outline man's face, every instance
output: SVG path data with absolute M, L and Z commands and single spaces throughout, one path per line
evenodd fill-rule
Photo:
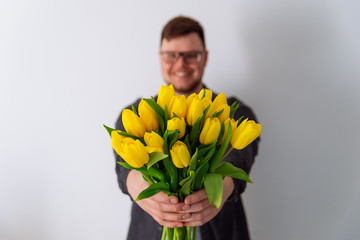
M 180 56 L 174 63 L 170 63 L 164 59 L 164 57 L 160 54 L 160 59 L 162 74 L 167 84 L 173 84 L 175 91 L 183 94 L 192 92 L 197 87 L 201 84 L 202 76 L 206 65 L 208 52 L 205 50 L 201 40 L 197 33 L 191 33 L 186 35 L 177 37 L 170 40 L 163 39 L 161 43 L 160 52 L 187 52 L 198 51 L 200 52 L 205 51 L 202 56 L 200 62 L 190 63 L 185 61 L 184 57 Z

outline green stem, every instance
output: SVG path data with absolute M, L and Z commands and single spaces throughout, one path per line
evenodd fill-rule
M 166 240 L 167 234 L 167 227 L 164 226 L 163 229 L 161 240 Z
M 198 227 L 193 227 L 193 235 L 192 240 L 196 240 L 197 228 Z
M 191 240 L 191 227 L 186 227 L 186 232 L 187 234 L 186 235 L 188 240 Z
M 149 175 L 142 173 L 142 176 L 144 180 L 151 184 L 155 183 L 151 177 Z
M 223 156 L 221 161 L 225 159 L 225 157 L 235 148 L 231 147 L 224 155 L 225 156 Z
M 167 228 L 168 232 L 168 236 L 167 234 L 168 240 L 173 240 L 174 238 L 174 228 Z

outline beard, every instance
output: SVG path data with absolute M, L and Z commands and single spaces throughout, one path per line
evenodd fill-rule
M 175 92 L 179 93 L 177 94 L 189 95 L 193 93 L 197 90 L 198 90 L 199 86 L 203 84 L 202 83 L 201 79 L 196 81 L 188 85 L 184 86 L 178 86 L 174 84 L 173 84 Z

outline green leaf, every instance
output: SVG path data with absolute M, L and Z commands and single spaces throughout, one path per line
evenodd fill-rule
M 163 136 L 164 143 L 163 144 L 163 149 L 165 154 L 169 154 L 168 141 L 167 142 L 169 131 L 170 130 L 166 130 Z
M 193 174 L 190 174 L 195 172 L 191 171 L 188 176 L 179 182 L 179 185 L 182 186 L 190 179 L 193 177 L 191 175 Z
M 237 121 L 238 121 L 237 128 L 239 126 L 242 121 L 242 120 L 244 117 L 245 116 L 241 116 Z
M 219 111 L 214 113 L 213 116 L 213 117 L 217 117 L 225 110 L 223 109 Z
M 165 171 L 168 176 L 170 180 L 170 187 L 172 192 L 177 192 L 178 188 L 178 173 L 177 169 L 170 159 L 169 157 L 168 157 L 163 160 Z
M 155 182 L 153 180 L 149 175 L 149 173 L 146 167 L 144 166 L 140 168 L 135 168 L 129 165 L 128 163 L 124 162 L 117 162 L 117 163 L 126 168 L 131 170 L 134 169 L 142 173 L 142 176 L 144 180 L 151 184 Z
M 203 156 L 217 143 L 211 143 L 213 144 L 201 145 L 197 148 L 199 148 L 199 152 L 198 157 L 199 159 L 203 158 Z
M 194 171 L 190 171 L 190 173 L 189 177 L 183 180 L 182 183 L 182 188 L 180 189 L 180 193 L 184 196 L 188 196 L 190 193 L 191 189 L 191 185 L 193 181 L 195 175 Z
M 201 166 L 206 162 L 208 162 L 214 154 L 216 151 L 216 142 L 212 144 L 211 143 L 209 151 L 206 154 L 200 161 L 198 165 Z
M 215 169 L 215 173 L 221 174 L 222 176 L 226 176 L 230 177 L 235 178 L 246 181 L 246 182 L 253 183 L 246 172 L 240 168 L 236 167 L 230 163 L 226 162 L 223 162 Z
M 141 138 L 133 135 L 131 135 L 125 132 L 119 131 L 118 130 L 118 134 L 123 136 L 132 138 L 136 140 L 138 139 L 142 139 Z
M 150 107 L 154 110 L 157 117 L 158 118 L 161 131 L 164 132 L 165 125 L 164 120 L 164 111 L 158 103 L 157 104 L 153 98 L 151 99 L 142 99 L 147 103 L 148 103 Z
M 133 104 L 132 106 L 132 111 L 138 116 L 136 109 Z
M 163 182 L 158 182 L 160 183 L 155 183 L 151 185 L 146 189 L 141 192 L 138 196 L 135 201 L 138 201 L 143 199 L 148 198 L 162 191 L 168 192 L 169 190 L 169 186 L 168 184 Z
M 225 131 L 225 127 L 224 120 L 221 124 L 221 128 L 217 141 L 220 143 Z
M 230 140 L 231 134 L 231 128 L 232 128 L 231 124 L 228 124 L 228 129 L 226 137 L 223 143 L 216 153 L 212 160 L 210 164 L 210 172 L 214 172 L 214 171 L 216 167 L 219 163 L 221 161 L 222 157 L 224 154 L 226 150 Z
M 148 103 L 151 108 L 156 112 L 154 113 L 160 114 L 158 115 L 162 116 L 164 115 L 164 111 L 158 103 L 156 103 L 154 99 L 144 99 L 146 98 L 142 99 L 147 103 Z
M 234 116 L 234 115 L 237 109 L 238 109 L 240 105 L 241 104 L 236 101 L 231 105 L 230 110 L 230 116 L 229 114 L 230 118 L 232 118 L 233 120 Z
M 140 168 L 137 168 L 133 167 L 127 163 L 125 162 L 117 162 L 117 163 L 126 168 L 131 170 L 134 169 L 142 173 L 143 174 L 149 175 L 147 174 L 149 174 L 147 168 L 144 166 Z
M 206 92 L 206 91 L 204 88 L 203 95 L 201 97 L 202 100 L 205 96 Z
M 194 143 L 196 143 L 200 134 L 200 130 L 201 130 L 204 119 L 210 107 L 210 103 L 207 108 L 204 111 L 201 117 L 198 118 L 196 122 L 193 126 L 190 133 L 190 139 L 191 145 L 193 148 Z
M 167 105 L 165 105 L 164 110 L 164 116 L 163 114 L 164 118 L 164 125 L 165 123 L 164 127 L 164 131 L 165 131 L 167 127 L 168 115 L 168 110 Z
M 104 124 L 103 125 L 108 132 L 111 138 L 111 132 L 113 131 L 117 131 L 114 129 L 109 127 Z
M 195 171 L 196 169 L 198 158 L 197 159 L 198 155 L 198 148 L 196 148 L 196 150 L 191 159 L 189 165 L 189 170 L 188 168 L 189 173 L 191 171 Z
M 185 135 L 185 137 L 184 141 L 183 141 L 185 145 L 186 145 L 188 149 L 190 154 L 192 154 L 191 147 L 189 141 L 189 135 L 187 135 L 189 134 Z
M 178 138 L 178 136 L 180 132 L 177 128 L 176 130 L 172 131 L 174 130 L 168 130 L 166 131 L 171 131 L 169 135 L 168 136 L 170 141 L 168 142 L 170 142 L 168 147 L 169 147 L 170 150 L 172 147 L 176 142 Z
M 193 182 L 193 186 L 192 186 L 195 191 L 199 190 L 203 188 L 202 184 L 203 184 L 204 177 L 207 172 L 209 168 L 209 164 L 206 162 L 198 168 L 195 173 L 195 178 Z
M 214 205 L 217 209 L 221 206 L 223 194 L 223 190 L 222 175 L 214 173 L 209 173 L 205 175 L 204 184 L 209 200 L 209 203 Z
M 171 119 L 175 117 L 178 117 L 174 111 L 173 114 L 171 118 Z
M 137 169 L 133 167 L 128 164 L 129 163 L 123 162 L 117 162 L 117 163 L 126 168 L 132 170 L 133 169 Z
M 167 180 L 164 172 L 160 169 L 154 166 L 149 169 L 148 170 L 149 175 L 156 178 L 161 182 L 169 183 L 168 182 L 168 180 Z
M 166 154 L 155 152 L 151 153 L 150 154 L 150 158 L 147 164 L 147 167 L 148 169 L 153 165 L 161 160 L 162 160 L 167 157 L 169 156 Z

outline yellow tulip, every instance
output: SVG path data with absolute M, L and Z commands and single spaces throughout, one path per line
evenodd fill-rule
M 205 119 L 210 118 L 213 116 L 215 108 L 214 110 L 214 106 L 210 98 L 206 98 L 206 97 L 201 100 L 203 104 L 204 110 L 210 105 L 210 106 L 206 114 Z
M 223 104 L 221 105 L 217 108 L 215 109 L 214 113 L 223 110 L 223 111 L 218 117 L 221 123 L 227 119 L 228 117 L 229 119 L 230 113 L 230 106 L 227 105 L 227 104 Z
M 202 116 L 204 110 L 202 101 L 200 99 L 196 98 L 194 98 L 187 108 L 186 118 L 186 122 L 191 126 L 193 126 L 196 122 L 198 119 L 198 118 Z
M 149 154 L 146 149 L 144 145 L 138 140 L 135 140 L 131 138 L 127 137 L 121 141 L 119 145 L 116 149 L 114 148 L 115 151 L 131 166 L 135 168 L 139 168 L 143 166 L 149 161 Z
M 189 108 L 191 104 L 194 99 L 199 99 L 199 97 L 196 93 L 192 93 L 191 95 L 186 98 L 186 109 L 187 109 Z
M 149 132 L 157 130 L 159 127 L 159 121 L 156 115 L 154 110 L 151 108 L 149 104 L 142 99 L 139 104 L 138 109 L 138 111 L 140 118 L 144 125 L 147 132 Z
M 237 125 L 238 121 L 236 121 L 233 119 L 228 118 L 228 120 L 227 118 L 224 122 L 225 129 L 224 127 L 224 133 L 221 140 L 220 144 L 222 144 L 223 143 L 225 139 L 227 134 L 228 128 L 229 123 L 230 123 L 232 128 L 231 129 L 231 134 L 233 134 L 233 133 L 237 127 Z
M 246 147 L 247 146 L 256 139 L 260 135 L 262 128 L 261 124 L 259 124 L 252 120 L 245 119 L 233 133 L 230 140 L 231 143 L 233 148 L 240 150 Z
M 172 147 L 170 151 L 171 156 L 174 164 L 177 168 L 183 168 L 189 166 L 190 160 L 190 154 L 186 145 L 181 141 L 177 141 Z
M 119 150 L 120 144 L 123 139 L 127 137 L 124 136 L 117 133 L 122 132 L 118 130 L 116 131 L 112 131 L 111 134 L 111 144 L 115 151 L 118 152 Z
M 143 137 L 145 132 L 145 127 L 143 123 L 139 117 L 132 111 L 128 109 L 124 109 L 122 113 L 122 121 L 125 129 L 127 133 L 138 137 Z
M 177 117 L 175 117 L 167 121 L 167 129 L 170 130 L 174 130 L 178 129 L 180 132 L 178 136 L 178 140 L 179 139 L 183 137 L 185 133 L 186 127 L 185 119 L 183 117 L 179 118 Z
M 151 132 L 146 132 L 144 136 L 144 140 L 147 145 L 146 148 L 149 153 L 155 152 L 164 153 L 163 150 L 163 145 L 164 141 L 162 137 L 155 132 L 153 131 Z
M 165 109 L 165 104 L 169 110 L 169 105 L 172 97 L 175 96 L 175 92 L 173 86 L 173 85 L 166 86 L 162 85 L 161 85 L 158 96 L 157 103 L 164 109 Z
M 205 97 L 210 99 L 211 101 L 212 99 L 212 91 L 208 89 L 203 88 L 199 93 L 198 96 L 199 94 L 200 99 L 202 99 L 204 95 L 204 90 L 205 92 Z
M 220 122 L 218 118 L 210 118 L 206 119 L 202 130 L 200 134 L 199 140 L 201 144 L 207 144 L 216 142 L 220 132 L 221 126 Z
M 227 99 L 225 94 L 224 93 L 220 93 L 220 94 L 216 96 L 213 102 L 214 108 L 215 109 L 216 109 L 220 106 L 224 104 L 227 104 Z
M 181 95 L 177 96 L 173 96 L 168 107 L 168 114 L 170 119 L 173 115 L 174 112 L 178 117 L 185 117 L 186 111 L 186 102 L 185 97 L 184 95 Z

